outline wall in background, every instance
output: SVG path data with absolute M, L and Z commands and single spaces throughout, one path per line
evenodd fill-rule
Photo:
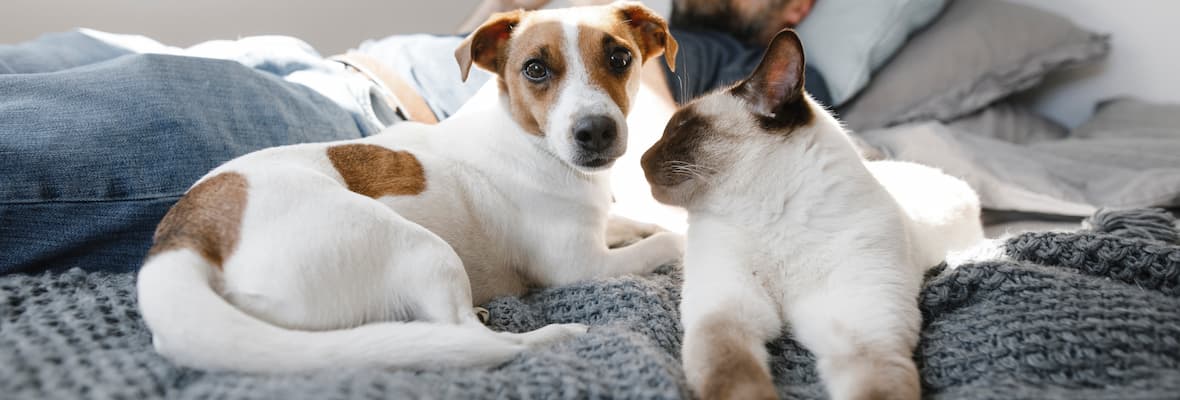
M 479 0 L 197 0 L 4 0 L 3 24 L 0 28 L 0 43 L 13 43 L 34 38 L 41 33 L 67 30 L 80 26 L 120 33 L 139 33 L 155 38 L 169 45 L 186 46 L 200 41 L 263 34 L 283 34 L 303 38 L 324 54 L 334 54 L 355 46 L 362 40 L 400 33 L 451 33 Z M 1151 100 L 1180 103 L 1180 54 L 1173 40 L 1172 19 L 1180 15 L 1180 0 L 1012 0 L 1053 11 L 1069 17 L 1088 29 L 1112 34 L 1113 50 L 1109 59 L 1099 65 L 1058 74 L 1045 87 L 1023 96 L 1042 112 L 1067 125 L 1076 126 L 1090 115 L 1095 103 L 1105 98 L 1128 95 Z M 671 0 L 646 0 L 657 10 L 667 10 Z M 554 5 L 567 5 L 569 0 L 557 0 Z
M 210 39 L 233 39 L 243 36 L 267 34 L 281 34 L 295 36 L 310 43 L 323 54 L 335 54 L 354 47 L 364 40 L 400 33 L 452 33 L 479 0 L 200 0 L 192 1 L 170 0 L 3 0 L 0 29 L 0 43 L 13 43 L 34 38 L 42 33 L 71 30 L 76 27 L 86 27 L 110 32 L 143 34 L 169 45 L 186 46 Z
M 323 54 L 335 54 L 354 47 L 363 40 L 405 33 L 453 33 L 481 0 L 202 0 L 192 1 L 170 0 L 5 0 L 1 6 L 0 45 L 32 39 L 44 33 L 70 30 L 81 26 L 110 32 L 142 34 L 172 46 L 188 46 L 201 41 L 267 34 L 284 34 L 304 39 Z M 646 4 L 660 11 L 670 10 L 670 0 L 645 0 Z M 569 6 L 571 0 L 554 0 L 551 7 Z
M 1174 25 L 1176 17 L 1180 16 L 1180 1 L 1142 0 L 1111 1 L 1107 0 L 1012 0 L 1017 2 L 1052 11 L 1068 17 L 1086 29 L 1111 34 L 1112 50 L 1107 59 L 1098 65 L 1057 74 L 1044 86 L 1023 96 L 1024 100 L 1033 103 L 1042 113 L 1070 126 L 1076 126 L 1089 118 L 1096 103 L 1112 97 L 1129 96 L 1160 102 L 1180 103 L 1180 48 L 1175 41 Z

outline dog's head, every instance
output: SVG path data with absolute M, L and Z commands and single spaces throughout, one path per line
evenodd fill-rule
M 472 64 L 497 74 L 501 91 L 514 120 L 526 131 L 543 139 L 548 149 L 569 165 L 584 171 L 595 171 L 608 168 L 626 151 L 627 131 L 625 119 L 639 86 L 641 64 L 663 53 L 672 66 L 677 47 L 663 19 L 638 2 L 621 2 L 603 6 L 533 11 L 516 11 L 496 14 L 463 41 L 455 54 L 465 81 Z

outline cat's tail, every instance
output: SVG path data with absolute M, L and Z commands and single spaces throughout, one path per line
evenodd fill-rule
M 966 250 L 984 241 L 984 234 L 981 218 L 981 205 L 978 195 L 967 183 L 936 168 L 909 162 L 897 161 L 873 161 L 865 164 L 875 177 L 895 199 L 909 220 L 909 229 L 917 262 L 923 268 L 933 267 L 945 260 L 950 254 Z
M 137 285 L 140 310 L 153 335 L 153 342 L 157 351 L 174 362 L 191 367 L 265 373 L 295 372 L 344 367 L 400 367 L 415 368 L 431 366 L 491 366 L 506 362 L 528 345 L 510 335 L 494 332 L 478 323 L 457 325 L 418 322 L 369 324 L 349 329 L 318 331 L 302 331 L 283 328 L 249 315 L 225 300 L 213 287 L 220 271 L 206 259 L 189 249 L 176 249 L 151 256 L 139 273 Z

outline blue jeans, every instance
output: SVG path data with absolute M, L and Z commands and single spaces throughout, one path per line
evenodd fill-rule
M 225 54 L 224 60 L 142 52 L 184 54 L 190 51 L 133 41 L 105 40 L 80 32 L 47 35 L 22 45 L 0 46 L 0 274 L 76 268 L 130 272 L 140 267 L 156 225 L 172 204 L 203 174 L 231 158 L 262 148 L 295 143 L 357 138 L 377 132 L 380 127 L 365 110 L 355 78 L 293 41 L 282 51 L 276 50 L 275 43 L 223 42 L 192 51 L 200 55 Z
M 0 274 L 81 267 L 90 270 L 133 271 L 141 264 L 157 222 L 197 178 L 223 162 L 258 149 L 296 143 L 350 139 L 372 134 L 391 121 L 381 118 L 372 83 L 323 58 L 303 42 L 287 37 L 269 36 L 203 43 L 186 49 L 172 48 L 143 37 L 83 31 L 48 35 L 27 43 L 0 47 Z M 477 69 L 462 83 L 452 53 L 462 39 L 458 36 L 409 35 L 365 42 L 358 49 L 396 69 L 424 98 L 440 120 L 451 115 L 492 76 Z M 683 50 L 677 70 L 687 76 L 668 75 L 675 95 L 681 102 L 745 76 L 759 61 L 762 49 L 746 48 L 722 34 L 677 32 Z M 818 74 L 808 68 L 808 90 L 822 101 L 827 92 Z

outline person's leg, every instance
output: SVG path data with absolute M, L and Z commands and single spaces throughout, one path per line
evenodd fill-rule
M 462 80 L 458 65 L 453 55 L 463 38 L 462 36 L 421 35 L 397 35 L 377 40 L 367 41 L 361 44 L 356 51 L 371 57 L 389 67 L 411 86 L 425 101 L 440 121 L 450 116 L 472 97 L 491 78 L 493 74 L 474 68 L 466 81 Z
M 0 74 L 49 73 L 109 60 L 123 55 L 132 54 L 132 50 L 107 43 L 87 35 L 80 31 L 49 33 L 30 41 L 12 45 L 0 44 Z
M 368 130 L 363 119 L 310 89 L 229 61 L 160 55 L 138 54 L 73 68 L 50 74 L 0 74 L 0 174 L 0 274 L 81 267 L 92 270 L 132 271 L 140 266 L 158 220 L 197 178 L 226 160 L 262 148 L 294 143 L 359 138 Z

